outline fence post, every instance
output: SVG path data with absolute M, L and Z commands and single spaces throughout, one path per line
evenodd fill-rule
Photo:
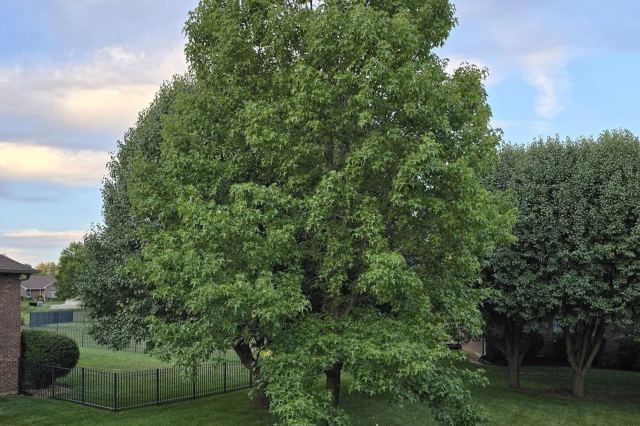
M 160 376 L 160 370 L 158 367 L 156 370 L 156 405 L 159 405 L 160 401 L 160 382 L 159 384 Z
M 114 410 L 117 411 L 118 411 L 117 397 L 117 383 L 118 385 L 117 378 L 117 373 L 114 372 L 113 375 L 113 387 L 114 391 L 113 392 Z
M 51 367 L 51 377 L 52 381 L 51 388 L 51 398 L 54 399 L 55 399 L 55 367 Z
M 83 366 L 81 369 L 81 402 L 84 406 L 85 402 L 85 369 Z
M 223 377 L 224 375 L 223 382 L 223 392 L 226 392 L 227 390 L 227 363 L 228 362 L 224 361 L 223 368 Z
M 192 387 L 192 399 L 196 399 L 196 382 L 197 372 L 197 368 L 194 368 L 193 374 Z

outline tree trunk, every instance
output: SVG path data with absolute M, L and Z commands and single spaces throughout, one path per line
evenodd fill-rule
M 521 389 L 520 377 L 522 361 L 530 342 L 528 338 L 523 332 L 522 327 L 518 324 L 513 324 L 509 323 L 509 326 L 504 328 L 504 354 L 509 366 L 509 387 L 515 389 Z
M 511 356 L 508 361 L 509 363 L 509 371 L 510 375 L 509 380 L 509 387 L 515 389 L 521 389 L 520 378 L 520 372 L 521 366 L 516 355 L 515 359 Z
M 572 329 L 566 328 L 564 330 L 566 350 L 568 360 L 574 372 L 574 377 L 573 396 L 579 398 L 583 398 L 585 393 L 584 384 L 584 379 L 587 372 L 591 367 L 592 363 L 600 349 L 604 338 L 605 324 L 599 320 L 591 320 L 591 321 L 575 325 Z
M 265 409 L 269 409 L 269 401 L 268 397 L 265 392 L 264 388 L 258 383 L 260 378 L 260 368 L 255 368 L 252 372 L 253 381 L 252 379 L 253 386 L 251 394 L 251 404 L 254 408 Z
M 332 396 L 332 404 L 334 408 L 338 408 L 340 396 L 341 375 L 342 363 L 336 363 L 329 369 L 325 371 L 326 377 L 326 388 L 331 392 Z
M 269 401 L 265 391 L 260 384 L 260 368 L 256 366 L 256 362 L 250 346 L 245 343 L 237 343 L 233 348 L 236 353 L 239 357 L 241 362 L 251 373 L 253 386 L 251 394 L 251 405 L 255 408 L 267 409 L 269 406 Z
M 573 390 L 573 396 L 579 398 L 585 397 L 584 396 L 584 373 L 586 372 L 581 371 L 577 371 L 576 373 L 575 371 Z

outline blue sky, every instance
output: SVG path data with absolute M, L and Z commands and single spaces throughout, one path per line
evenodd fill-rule
M 184 39 L 181 30 L 188 12 L 197 4 L 197 0 L 4 0 L 0 23 L 0 252 L 24 262 L 56 261 L 61 250 L 71 241 L 81 238 L 93 223 L 101 222 L 100 181 L 104 173 L 104 164 L 119 138 L 135 120 L 138 111 L 146 106 L 162 81 L 187 69 L 182 50 Z M 503 128 L 505 140 L 526 143 L 536 137 L 557 134 L 564 136 L 594 135 L 607 128 L 627 128 L 640 134 L 637 71 L 640 67 L 640 34 L 635 27 L 640 11 L 640 1 L 555 0 L 460 0 L 455 2 L 459 24 L 439 54 L 450 59 L 451 69 L 466 61 L 488 68 L 490 75 L 486 83 L 493 112 L 493 126 Z

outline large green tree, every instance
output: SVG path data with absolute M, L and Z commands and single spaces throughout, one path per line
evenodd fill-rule
M 606 326 L 614 325 L 628 328 L 637 317 L 640 271 L 640 143 L 636 137 L 625 131 L 611 131 L 594 138 L 561 141 L 557 138 L 536 141 L 527 147 L 507 147 L 501 152 L 502 163 L 490 180 L 494 186 L 510 190 L 518 208 L 518 216 L 514 231 L 517 243 L 498 249 L 491 259 L 485 283 L 501 291 L 488 305 L 500 314 L 504 342 L 517 341 L 526 346 L 526 333 L 539 330 L 551 313 L 563 329 L 568 359 L 575 373 L 573 394 L 578 397 L 584 396 L 584 377 L 601 347 Z
M 135 159 L 128 192 L 143 252 L 129 267 L 149 285 L 158 308 L 151 312 L 151 332 L 159 352 L 182 362 L 195 362 L 230 346 L 249 357 L 270 400 L 271 410 L 286 424 L 336 423 L 347 419 L 338 406 L 342 370 L 353 374 L 352 390 L 390 395 L 397 401 L 426 401 L 438 419 L 446 423 L 472 423 L 477 420 L 465 386 L 476 374 L 456 367 L 457 354 L 444 345 L 460 330 L 476 332 L 481 324 L 476 306 L 482 294 L 471 285 L 478 277 L 480 260 L 497 241 L 506 238 L 509 221 L 502 202 L 482 187 L 481 178 L 492 164 L 499 135 L 489 127 L 490 112 L 482 82 L 484 72 L 472 66 L 461 67 L 450 76 L 433 49 L 442 45 L 454 23 L 453 8 L 447 1 L 280 1 L 203 2 L 192 12 L 186 26 L 188 60 L 195 77 L 195 90 L 178 96 L 173 113 L 165 118 L 159 160 Z M 327 391 L 316 387 L 318 375 L 325 375 Z
M 637 296 L 640 283 L 640 140 L 625 130 L 602 133 L 597 140 L 583 139 L 565 145 L 568 159 L 565 163 L 567 177 L 554 192 L 556 201 L 555 224 L 558 229 L 557 256 L 555 260 L 559 273 L 554 281 L 561 299 L 558 321 L 564 330 L 568 359 L 575 373 L 574 395 L 581 398 L 584 394 L 584 378 L 601 346 L 606 326 L 613 325 L 628 328 L 634 321 L 634 311 L 640 300 Z
M 515 207 L 518 218 L 513 230 L 515 239 L 508 244 L 497 247 L 488 259 L 483 272 L 483 285 L 493 291 L 491 297 L 483 303 L 486 322 L 486 336 L 489 342 L 502 352 L 509 366 L 509 383 L 511 388 L 520 388 L 520 372 L 523 359 L 538 336 L 549 327 L 558 305 L 558 298 L 555 290 L 548 282 L 549 273 L 547 257 L 553 243 L 549 236 L 555 234 L 555 225 L 550 216 L 553 202 L 544 186 L 536 183 L 537 179 L 558 175 L 553 170 L 558 162 L 552 161 L 534 146 L 530 148 L 524 146 L 504 145 L 499 152 L 499 161 L 486 181 L 490 189 L 503 192 Z
M 92 320 L 90 324 L 91 332 L 99 342 L 117 348 L 125 346 L 133 340 L 147 341 L 151 338 L 146 318 L 155 308 L 149 285 L 128 272 L 126 268 L 129 260 L 139 254 L 141 245 L 137 233 L 139 221 L 132 213 L 128 192 L 134 160 L 140 158 L 151 164 L 159 161 L 164 116 L 171 113 L 177 93 L 188 91 L 192 85 L 189 77 L 176 77 L 170 82 L 163 84 L 150 106 L 141 112 L 135 125 L 127 132 L 107 165 L 108 173 L 102 189 L 104 223 L 87 234 L 83 240 L 84 247 L 78 272 L 75 278 L 78 295 Z

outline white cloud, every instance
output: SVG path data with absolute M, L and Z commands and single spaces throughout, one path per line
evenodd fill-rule
M 81 240 L 86 231 L 80 230 L 49 231 L 34 229 L 28 229 L 26 230 L 17 230 L 5 232 L 0 234 L 0 237 L 8 238 L 35 239 L 42 239 L 54 241 L 62 240 L 67 241 Z
M 523 80 L 537 91 L 534 100 L 535 120 L 552 120 L 562 111 L 565 105 L 564 99 L 569 95 L 570 77 L 567 68 L 570 59 L 582 53 L 573 39 L 574 34 L 564 26 L 556 29 L 553 19 L 558 13 L 554 5 L 559 2 L 521 2 L 509 0 L 488 0 L 480 2 L 475 0 L 457 0 L 456 5 L 460 27 L 453 32 L 450 40 L 444 49 L 445 55 L 454 58 L 474 58 L 467 61 L 474 63 L 486 64 L 490 72 L 490 77 L 487 82 L 488 86 L 514 76 Z M 525 96 L 521 102 L 531 102 Z
M 73 230 L 51 231 L 35 229 L 27 229 L 23 230 L 16 230 L 0 233 L 0 253 L 4 254 L 17 261 L 24 262 L 34 265 L 43 261 L 58 261 L 59 253 L 73 241 L 81 241 L 86 231 L 80 230 Z
M 568 86 L 568 78 L 566 74 L 567 56 L 563 47 L 552 47 L 554 48 L 536 50 L 523 55 L 521 61 L 525 78 L 531 84 L 536 88 L 537 95 L 536 100 L 536 112 L 539 117 L 548 120 L 553 118 L 563 110 L 563 98 L 566 94 Z
M 121 133 L 134 123 L 138 113 L 149 104 L 161 83 L 176 74 L 184 72 L 187 66 L 181 46 L 154 52 L 129 50 L 119 46 L 107 46 L 84 58 L 59 64 L 36 64 L 29 66 L 24 64 L 7 68 L 0 68 L 0 115 L 36 117 L 43 122 L 63 123 L 71 127 L 87 130 L 106 130 Z
M 105 173 L 105 167 L 110 155 L 103 151 L 64 149 L 41 145 L 11 142 L 0 142 L 0 179 L 36 181 L 47 181 L 70 185 L 94 185 L 100 182 Z

